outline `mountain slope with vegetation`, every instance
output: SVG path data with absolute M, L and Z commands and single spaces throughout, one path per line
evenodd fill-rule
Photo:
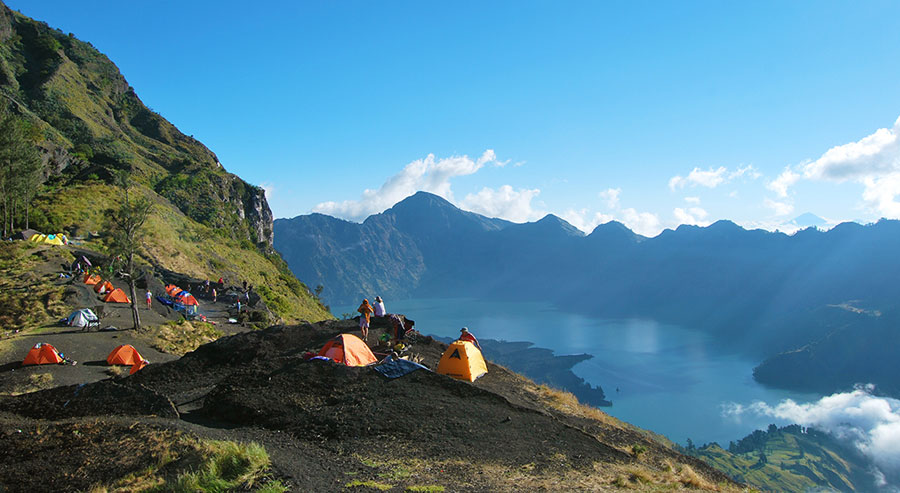
M 13 230 L 28 226 L 46 232 L 64 232 L 73 237 L 84 237 L 87 245 L 105 252 L 109 245 L 103 234 L 109 226 L 108 210 L 123 200 L 115 185 L 117 175 L 126 174 L 134 186 L 134 194 L 153 202 L 156 211 L 147 224 L 148 234 L 142 260 L 154 267 L 214 280 L 222 276 L 235 285 L 244 280 L 255 286 L 267 305 L 278 316 L 288 321 L 325 319 L 332 316 L 290 272 L 273 247 L 273 220 L 263 190 L 226 171 L 214 153 L 194 138 L 185 135 L 142 102 L 113 63 L 87 43 L 0 5 L 0 104 L 7 106 L 40 156 L 40 178 L 9 219 Z M 15 162 L 4 163 L 3 184 L 11 181 L 17 170 Z
M 817 491 L 824 488 L 839 491 L 879 491 L 875 476 L 871 472 L 871 464 L 859 451 L 843 443 L 826 433 L 793 425 L 779 428 L 771 424 L 767 431 L 758 430 L 724 449 L 717 443 L 708 444 L 698 448 L 689 448 L 684 451 L 727 473 L 737 480 L 764 491 Z

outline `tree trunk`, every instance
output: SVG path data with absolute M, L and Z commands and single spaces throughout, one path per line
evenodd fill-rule
M 136 292 L 135 291 L 134 273 L 133 262 L 133 254 L 129 254 L 127 270 L 131 301 L 131 305 L 134 325 L 136 331 L 141 329 L 141 325 L 137 302 Z

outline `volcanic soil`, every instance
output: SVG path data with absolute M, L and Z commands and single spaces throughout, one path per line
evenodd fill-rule
M 488 364 L 489 373 L 473 383 L 458 381 L 423 369 L 393 380 L 367 367 L 349 367 L 328 361 L 303 359 L 306 352 L 319 350 L 331 337 L 356 329 L 353 321 L 327 321 L 316 324 L 281 326 L 229 336 L 205 345 L 179 359 L 151 365 L 133 375 L 0 398 L 0 454 L 7 459 L 0 471 L 0 484 L 10 491 L 36 491 L 51 484 L 62 490 L 82 490 L 111 481 L 143 466 L 141 459 L 122 460 L 120 456 L 140 452 L 140 440 L 119 451 L 115 444 L 175 433 L 207 438 L 260 442 L 272 458 L 272 473 L 295 491 L 338 491 L 347 488 L 405 490 L 409 488 L 444 487 L 445 491 L 602 490 L 667 482 L 676 487 L 738 488 L 726 476 L 659 443 L 646 433 L 595 411 L 595 415 L 553 404 L 555 393 L 497 365 Z M 446 345 L 428 337 L 416 336 L 407 354 L 434 369 Z M 102 442 L 118 452 L 99 449 Z M 36 441 L 42 445 L 31 448 L 27 444 Z

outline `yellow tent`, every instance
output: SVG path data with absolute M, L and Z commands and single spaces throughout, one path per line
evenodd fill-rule
M 40 234 L 35 234 L 31 236 L 30 241 L 34 242 L 60 246 L 68 243 L 66 236 L 62 234 L 52 234 L 48 235 Z
M 488 371 L 483 357 L 480 350 L 470 342 L 457 340 L 450 344 L 442 356 L 437 369 L 437 373 L 444 374 L 456 379 L 473 382 Z

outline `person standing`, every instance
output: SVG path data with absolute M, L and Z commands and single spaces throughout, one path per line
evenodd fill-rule
M 217 292 L 216 288 L 212 288 L 211 294 L 212 298 L 212 302 L 215 303 L 217 298 Z
M 152 292 L 149 290 L 147 290 L 146 295 L 146 301 L 148 309 L 148 310 L 151 309 L 152 299 Z
M 386 311 L 385 306 L 381 297 L 376 295 L 375 299 L 375 303 L 373 307 L 374 309 L 374 317 L 382 317 L 386 316 Z
M 375 312 L 372 307 L 369 303 L 367 299 L 364 299 L 357 311 L 361 314 L 359 323 L 362 336 L 363 336 L 363 340 L 367 342 L 367 338 L 370 321 L 370 315 Z
M 458 340 L 472 342 L 479 350 L 483 350 L 482 349 L 475 336 L 469 331 L 467 327 L 463 327 L 460 332 L 462 332 Z

